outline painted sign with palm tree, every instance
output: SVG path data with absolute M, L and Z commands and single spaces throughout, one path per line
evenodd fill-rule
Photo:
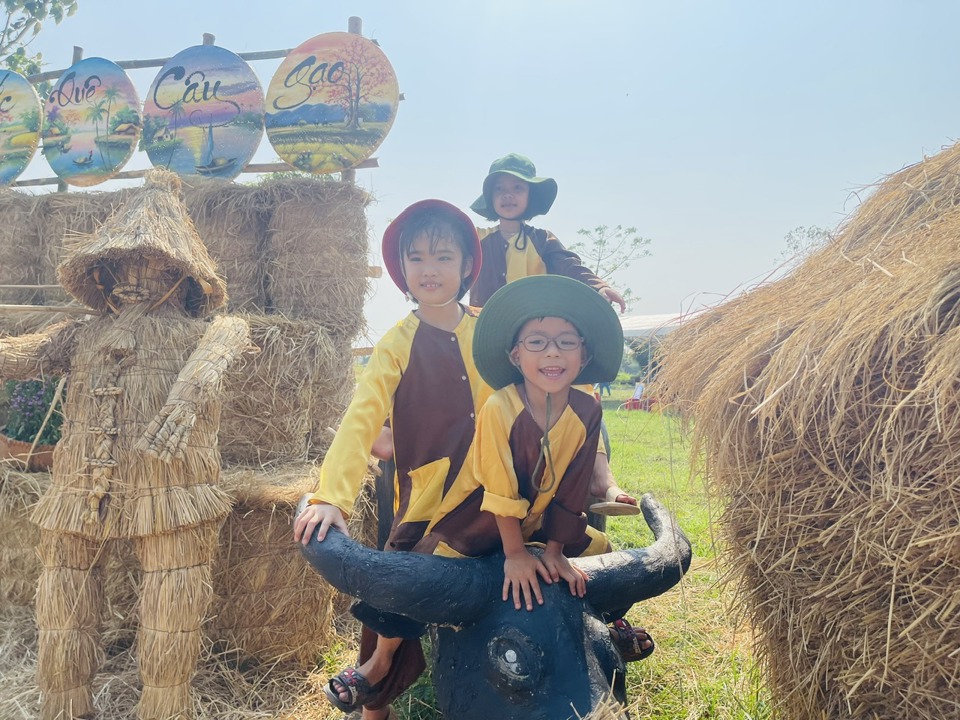
M 19 74 L 5 70 L 0 70 L 0 186 L 9 185 L 20 175 L 30 162 L 39 144 L 41 113 L 42 107 L 40 99 L 29 81 Z
M 69 184 L 83 187 L 95 185 L 113 177 L 129 159 L 136 149 L 142 126 L 139 99 L 133 84 L 122 68 L 107 59 L 92 57 L 81 60 L 66 70 L 52 90 L 46 102 L 42 138 L 44 155 L 56 175 Z
M 264 97 L 260 83 L 251 67 L 237 55 L 221 47 L 210 45 L 198 45 L 183 50 L 166 62 L 152 83 L 144 104 L 144 128 L 141 145 L 154 166 L 169 169 L 183 176 L 198 175 L 228 180 L 237 176 L 255 153 L 262 136 L 264 121 Z
M 354 167 L 372 155 L 385 138 L 394 121 L 399 101 L 397 78 L 386 56 L 374 42 L 359 35 L 347 33 L 325 33 L 308 40 L 287 54 L 268 87 L 266 103 L 266 131 L 268 139 L 282 159 L 298 169 L 313 173 L 330 173 Z

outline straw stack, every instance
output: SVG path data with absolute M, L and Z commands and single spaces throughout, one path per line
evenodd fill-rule
M 272 310 L 292 319 L 316 320 L 335 337 L 349 342 L 363 325 L 363 303 L 367 287 L 367 237 L 364 210 L 369 198 L 364 191 L 352 184 L 329 182 L 302 181 L 266 184 L 262 192 L 270 194 L 270 203 L 274 208 L 269 225 L 269 239 L 267 288 Z
M 240 470 L 224 475 L 223 487 L 235 498 L 235 505 L 220 534 L 220 552 L 214 570 L 215 601 L 211 613 L 214 619 L 207 631 L 221 649 L 235 653 L 242 659 L 254 658 L 259 662 L 292 666 L 305 670 L 312 669 L 322 653 L 331 643 L 333 633 L 332 612 L 333 589 L 303 560 L 298 548 L 292 541 L 292 519 L 296 505 L 304 493 L 312 490 L 311 465 L 300 465 L 266 474 Z
M 702 456 L 710 481 L 727 502 L 723 518 L 734 582 L 739 585 L 744 612 L 757 631 L 772 690 L 783 717 L 945 718 L 960 714 L 960 453 L 960 242 L 960 147 L 956 146 L 888 178 L 841 228 L 836 239 L 786 278 L 734 300 L 680 328 L 668 338 L 656 392 L 694 419 L 695 456 Z
M 224 406 L 219 435 L 221 454 L 225 463 L 258 467 L 317 458 L 327 449 L 330 440 L 325 429 L 336 424 L 354 389 L 354 371 L 349 348 L 345 349 L 316 321 L 290 320 L 278 315 L 246 315 L 242 316 L 251 327 L 251 339 L 261 352 L 246 357 L 224 377 Z
M 352 184 L 308 179 L 272 180 L 256 187 L 195 180 L 183 190 L 190 215 L 230 289 L 229 311 L 241 312 L 253 328 L 255 342 L 264 352 L 230 371 L 225 381 L 226 400 L 219 444 L 225 463 L 258 466 L 320 458 L 329 443 L 325 428 L 336 425 L 351 396 L 354 383 L 351 343 L 363 329 L 362 308 L 367 288 L 367 229 L 364 209 L 370 197 Z M 107 193 L 75 193 L 32 196 L 12 191 L 0 192 L 0 210 L 6 221 L 0 242 L 0 284 L 49 284 L 55 282 L 55 270 L 64 246 L 100 226 L 108 215 L 137 189 Z M 20 313 L 0 316 L 0 333 L 20 334 L 44 329 L 58 317 L 47 313 Z M 63 304 L 62 291 L 10 291 L 6 302 Z

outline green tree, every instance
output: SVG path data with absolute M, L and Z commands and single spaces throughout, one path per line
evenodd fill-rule
M 26 76 L 39 73 L 43 64 L 41 53 L 29 54 L 26 49 L 48 20 L 53 20 L 54 24 L 59 24 L 66 17 L 71 16 L 77 11 L 77 0 L 3 0 L 0 20 L 3 24 L 3 28 L 0 32 L 0 55 L 6 68 Z M 41 99 L 45 99 L 50 89 L 49 83 L 43 83 L 37 86 Z
M 827 229 L 817 226 L 798 226 L 785 235 L 786 248 L 782 251 L 778 261 L 790 268 L 797 266 L 816 251 L 830 242 L 833 238 L 833 234 Z
M 637 259 L 649 256 L 651 239 L 640 236 L 636 227 L 613 226 L 601 225 L 591 229 L 579 229 L 578 234 L 584 239 L 571 245 L 570 249 L 580 255 L 583 264 L 603 280 L 609 281 L 616 272 L 627 268 Z M 618 287 L 626 302 L 636 299 L 630 287 Z

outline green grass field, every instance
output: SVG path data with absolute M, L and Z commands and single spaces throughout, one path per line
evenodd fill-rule
M 655 412 L 622 410 L 622 403 L 632 394 L 632 388 L 614 385 L 612 398 L 603 398 L 604 414 L 611 442 L 611 466 L 620 486 L 636 495 L 649 491 L 671 510 L 692 543 L 694 556 L 691 568 L 680 585 L 664 595 L 634 607 L 628 617 L 633 624 L 646 626 L 657 642 L 657 651 L 645 661 L 628 665 L 628 693 L 632 718 L 671 720 L 679 718 L 754 719 L 771 717 L 769 702 L 752 654 L 752 639 L 749 628 L 735 626 L 736 610 L 731 607 L 731 591 L 723 586 L 717 560 L 721 542 L 715 520 L 716 512 L 701 478 L 689 476 L 689 453 L 677 418 Z M 640 518 L 609 518 L 607 531 L 616 547 L 635 547 L 649 544 L 653 537 Z
M 691 568 L 680 585 L 662 596 L 634 607 L 628 617 L 633 624 L 647 627 L 657 642 L 657 651 L 646 660 L 628 665 L 628 695 L 631 720 L 758 719 L 771 717 L 767 693 L 762 686 L 753 656 L 749 629 L 734 626 L 735 613 L 728 607 L 730 591 L 721 584 L 717 558 L 719 543 L 713 509 L 702 481 L 689 475 L 688 452 L 677 419 L 657 412 L 627 411 L 620 406 L 632 394 L 632 386 L 613 385 L 613 397 L 603 398 L 604 412 L 612 446 L 611 465 L 619 485 L 636 496 L 650 491 L 673 512 L 693 544 L 694 556 Z M 435 720 L 441 716 L 435 709 L 429 677 L 425 676 L 394 704 L 403 720 Z M 607 531 L 616 547 L 641 547 L 654 539 L 641 517 L 609 518 Z M 343 657 L 331 652 L 326 670 L 335 673 Z

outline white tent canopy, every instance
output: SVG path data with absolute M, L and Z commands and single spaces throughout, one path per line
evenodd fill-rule
M 628 339 L 635 338 L 662 337 L 678 327 L 684 321 L 691 319 L 691 315 L 682 316 L 674 314 L 661 314 L 657 315 L 629 315 L 619 317 L 623 328 L 624 337 Z

